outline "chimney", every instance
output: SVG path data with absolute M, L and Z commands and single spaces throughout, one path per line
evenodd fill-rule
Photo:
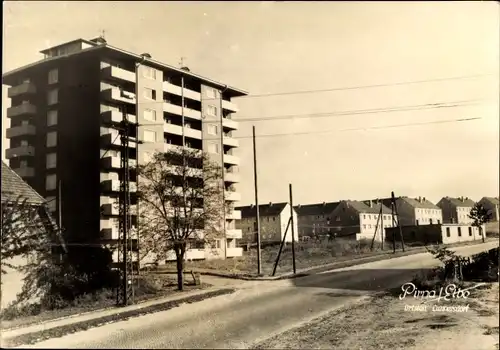
M 326 202 L 322 202 L 324 203 L 321 205 L 326 206 Z
M 426 201 L 425 197 L 422 197 L 422 202 L 425 202 Z
M 422 199 L 420 195 L 418 198 L 418 202 L 422 203 Z
M 369 207 L 372 208 L 373 206 L 372 200 L 369 200 Z
M 301 204 L 299 204 L 298 203 L 297 208 L 300 208 L 301 206 Z
M 464 201 L 464 197 L 462 195 L 461 200 L 463 203 Z
M 271 207 L 273 203 L 271 202 L 269 202 L 269 206 Z

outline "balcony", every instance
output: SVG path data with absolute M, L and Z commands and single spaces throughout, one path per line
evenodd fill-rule
M 165 145 L 164 143 L 164 152 L 174 151 L 177 152 L 182 152 L 183 147 L 182 146 L 170 144 L 166 143 Z M 185 146 L 186 150 L 190 152 L 195 152 L 201 156 L 202 152 L 202 150 L 197 149 Z
M 234 210 L 233 211 L 227 214 L 226 215 L 226 220 L 241 220 L 241 211 L 235 210 Z
M 109 180 L 105 180 L 101 182 L 102 190 L 108 192 L 119 192 L 121 183 L 119 180 L 115 180 L 111 179 Z M 136 192 L 137 190 L 137 186 L 135 182 L 130 182 L 130 187 L 129 185 L 130 192 Z
M 123 117 L 121 112 L 115 111 L 106 111 L 101 113 L 101 116 L 104 122 L 109 123 L 118 123 L 122 122 Z M 127 114 L 127 118 L 129 122 L 133 123 L 137 123 L 137 119 L 135 115 L 129 114 Z
M 115 203 L 109 203 L 101 205 L 101 213 L 108 216 L 111 215 L 119 215 L 119 206 L 117 202 Z
M 201 115 L 201 111 L 199 111 L 185 107 L 184 108 L 183 110 L 181 106 L 175 105 L 164 101 L 163 106 L 163 111 L 168 113 L 177 115 L 182 116 L 183 112 L 185 117 L 194 119 L 198 120 L 202 119 Z
M 227 248 L 226 251 L 226 256 L 229 257 L 241 257 L 243 254 L 243 248 L 239 247 L 235 247 L 237 248 Z
M 229 239 L 241 239 L 242 237 L 242 230 L 240 229 L 227 229 L 226 232 L 226 238 Z
M 188 249 L 185 253 L 185 260 L 201 260 L 205 259 L 205 250 L 203 249 Z M 166 260 L 169 261 L 174 261 L 176 260 L 176 256 L 173 250 L 167 252 Z
M 240 201 L 241 199 L 241 194 L 236 192 L 226 190 L 225 195 L 225 200 L 228 201 Z
M 237 130 L 239 127 L 239 123 L 231 119 L 225 118 L 222 119 L 222 124 L 224 128 L 227 128 L 233 130 Z
M 201 94 L 198 92 L 185 88 L 182 90 L 180 86 L 175 85 L 168 82 L 163 82 L 163 89 L 165 92 L 179 96 L 183 96 L 181 95 L 184 94 L 184 97 L 193 100 L 197 101 L 201 101 Z
M 164 132 L 177 135 L 182 136 L 183 132 L 183 128 L 182 126 L 168 123 L 164 123 Z M 202 132 L 199 130 L 194 129 L 186 127 L 184 127 L 184 133 L 185 137 L 188 137 L 201 140 L 202 138 Z
M 239 142 L 238 140 L 231 137 L 225 136 L 223 138 L 223 144 L 227 146 L 235 147 L 239 147 Z
M 226 182 L 235 183 L 239 183 L 240 181 L 240 176 L 238 173 L 230 172 L 224 172 L 224 181 Z
M 102 164 L 104 168 L 109 169 L 121 169 L 121 158 L 117 156 L 107 156 L 102 159 Z M 136 160 L 129 159 L 129 167 L 135 167 L 137 164 Z
M 35 173 L 34 168 L 30 167 L 23 167 L 25 168 L 21 168 L 13 169 L 19 176 L 23 178 L 28 177 L 34 177 L 35 175 Z
M 233 156 L 234 155 L 224 154 L 223 159 L 225 164 L 235 165 L 239 165 L 240 163 L 239 157 Z
M 36 114 L 37 109 L 33 104 L 29 103 L 24 103 L 26 104 L 16 105 L 18 106 L 9 107 L 7 110 L 7 118 L 11 118 L 22 115 L 32 115 Z
M 36 133 L 36 127 L 32 125 L 20 125 L 22 126 L 12 127 L 7 129 L 6 132 L 6 136 L 8 139 L 20 136 L 35 135 Z
M 124 81 L 135 83 L 135 74 L 136 73 L 125 70 L 124 69 L 112 66 L 107 66 L 109 67 L 102 68 L 101 70 L 103 78 L 109 78 Z
M 229 111 L 234 112 L 238 112 L 239 110 L 237 106 L 233 103 L 231 102 L 226 100 L 222 100 L 222 108 Z
M 124 103 L 136 104 L 136 101 L 135 94 L 128 92 L 123 92 L 123 95 L 119 88 L 109 87 L 106 88 L 104 88 L 101 92 L 102 98 L 115 103 Z
M 8 90 L 8 97 L 10 98 L 24 94 L 35 94 L 36 92 L 36 88 L 34 84 L 30 82 L 26 82 L 19 85 L 10 87 Z
M 101 213 L 106 216 L 114 216 L 119 215 L 119 204 L 117 200 L 116 202 L 103 204 L 101 206 Z M 132 216 L 136 216 L 137 212 L 137 208 L 135 205 L 131 205 L 130 208 L 129 214 Z
M 35 150 L 33 146 L 18 146 L 20 147 L 10 148 L 6 150 L 6 157 L 7 159 L 11 159 L 16 157 L 27 156 L 34 156 L 35 154 Z
M 113 222 L 112 220 L 100 220 L 101 236 L 102 239 L 107 240 L 115 240 L 119 239 L 119 226 L 117 222 Z
M 121 139 L 118 135 L 118 132 L 113 130 L 114 131 L 109 131 L 109 132 L 102 135 L 101 136 L 101 140 L 102 144 L 106 147 L 108 147 L 112 145 L 117 147 L 121 147 Z M 136 148 L 136 140 L 132 138 L 129 138 L 128 148 Z

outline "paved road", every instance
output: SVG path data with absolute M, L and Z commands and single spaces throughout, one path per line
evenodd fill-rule
M 397 287 L 411 279 L 417 271 L 438 265 L 429 253 L 425 253 L 365 264 L 321 273 L 293 280 L 289 280 L 243 284 L 237 292 L 231 295 L 222 296 L 170 310 L 140 317 L 41 342 L 31 347 L 39 348 L 247 348 L 261 340 L 353 302 L 359 301 L 363 297 L 390 287 Z M 469 247 L 462 247 L 453 249 L 463 255 L 474 254 L 498 246 L 498 241 Z

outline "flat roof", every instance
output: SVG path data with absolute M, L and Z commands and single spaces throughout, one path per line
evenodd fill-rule
M 26 69 L 32 68 L 45 63 L 50 62 L 67 57 L 73 56 L 95 50 L 106 49 L 137 59 L 137 61 L 143 60 L 143 56 L 103 43 L 98 44 L 84 39 L 77 39 L 39 52 L 44 53 L 58 47 L 79 41 L 82 41 L 94 45 L 93 47 L 87 48 L 77 52 L 59 56 L 46 58 L 7 72 L 2 75 L 3 80 L 7 79 Z M 233 87 L 200 75 L 161 62 L 150 58 L 144 57 L 144 61 L 149 63 L 159 68 L 176 72 L 193 78 L 198 79 L 217 87 L 230 91 L 235 97 L 248 95 L 247 91 Z
M 45 54 L 55 49 L 78 42 L 80 42 L 95 46 L 98 43 L 89 40 L 83 39 L 79 38 L 81 39 L 77 39 L 61 44 L 57 45 L 41 51 L 39 52 Z

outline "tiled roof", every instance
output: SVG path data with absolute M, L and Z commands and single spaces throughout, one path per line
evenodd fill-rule
M 302 205 L 298 205 L 294 207 L 298 215 L 304 216 L 317 215 L 323 215 L 332 213 L 335 208 L 339 205 L 339 202 L 331 202 L 325 203 L 327 202 L 323 203 L 315 204 Z
M 20 197 L 22 200 L 26 199 L 30 203 L 39 205 L 45 202 L 44 198 L 42 197 L 30 186 L 16 173 L 6 164 L 2 160 L 1 187 L 1 203 L 11 203 L 16 202 Z
M 369 202 L 371 201 L 351 201 L 349 200 L 344 202 L 354 209 L 360 213 L 369 213 L 378 214 L 380 211 L 380 203 L 378 203 L 374 201 L 372 201 L 372 205 L 370 208 Z M 383 205 L 382 210 L 384 214 L 391 214 L 392 212 L 387 206 Z
M 461 198 L 445 197 L 444 199 L 450 202 L 453 206 L 458 207 L 474 207 L 475 203 L 474 201 L 468 198 Z
M 493 205 L 498 205 L 496 206 L 500 205 L 500 201 L 498 197 L 483 197 L 482 201 L 483 200 L 486 201 Z
M 415 208 L 432 209 L 440 209 L 439 207 L 428 200 L 422 197 L 420 202 L 420 200 L 416 198 L 402 197 L 401 197 L 401 200 L 403 200 L 410 205 Z
M 276 216 L 280 214 L 284 209 L 288 203 L 286 201 L 281 203 L 274 203 L 259 205 L 259 216 Z M 256 217 L 256 209 L 255 205 L 248 206 L 236 207 L 235 206 L 235 210 L 241 211 L 242 218 Z

